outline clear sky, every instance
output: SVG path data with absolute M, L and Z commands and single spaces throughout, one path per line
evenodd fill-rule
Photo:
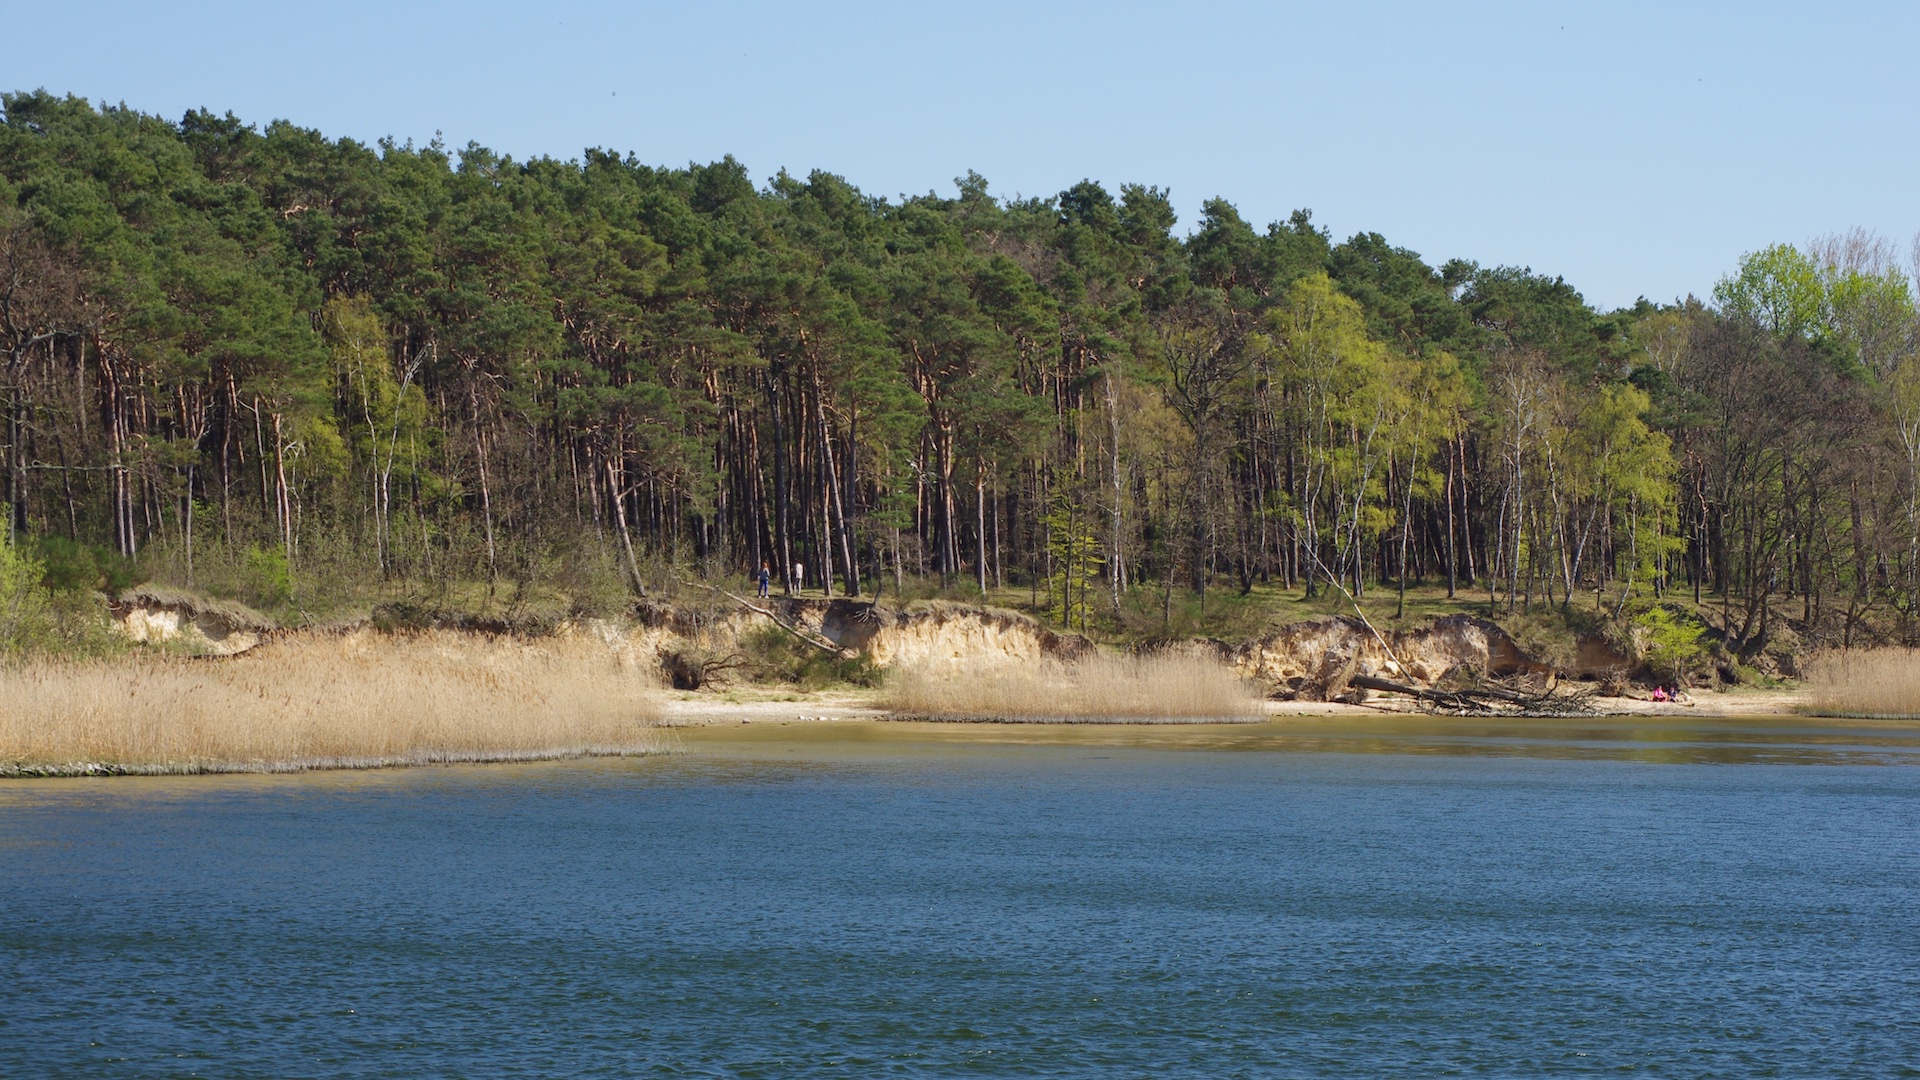
M 1050 196 L 1083 178 L 1168 186 L 1187 228 L 1205 197 L 1225 196 L 1259 227 L 1304 206 L 1338 239 L 1370 229 L 1438 264 L 1453 256 L 1563 275 L 1599 307 L 1707 293 L 1744 251 L 1862 225 L 1905 243 L 1919 229 L 1920 5 L 1719 3 L 1178 4 L 630 3 L 218 3 L 178 0 L 172 3 L 16 4 L 0 18 L 8 40 L 0 87 L 69 93 L 172 118 L 200 106 L 262 123 L 281 117 L 336 137 L 471 140 L 521 159 L 603 146 L 672 166 L 734 154 L 759 178 L 826 168 L 878 196 L 952 190 L 952 178 L 976 169 L 999 195 Z

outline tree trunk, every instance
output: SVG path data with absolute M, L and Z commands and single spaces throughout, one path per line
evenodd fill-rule
M 790 596 L 801 583 L 794 581 L 789 514 L 789 497 L 784 442 L 777 387 L 777 369 L 770 369 L 765 379 L 769 414 L 773 429 L 771 450 L 774 478 L 776 548 L 780 558 L 780 574 L 786 594 Z
M 976 459 L 976 574 L 978 587 L 983 598 L 987 593 L 986 519 L 985 502 L 984 466 Z
M 816 365 L 813 375 L 816 417 L 826 476 L 827 498 L 825 502 L 832 518 L 829 524 L 829 536 L 837 539 L 845 574 L 848 595 L 856 596 L 860 595 L 858 570 L 843 501 L 838 469 L 833 452 L 833 443 L 822 400 L 822 385 Z M 832 578 L 830 569 L 826 577 Z
M 1103 380 L 1109 423 L 1110 455 L 1110 472 L 1113 502 L 1111 509 L 1108 576 L 1113 610 L 1116 616 L 1121 613 L 1121 597 L 1124 587 L 1122 541 L 1122 510 L 1124 497 L 1120 458 L 1120 428 L 1117 397 L 1112 372 L 1107 371 Z
M 629 572 L 638 595 L 645 597 L 647 592 L 638 566 L 629 526 L 621 480 L 616 470 L 616 460 L 622 456 L 616 447 L 616 452 L 606 457 L 606 481 L 614 515 L 622 541 L 623 551 Z

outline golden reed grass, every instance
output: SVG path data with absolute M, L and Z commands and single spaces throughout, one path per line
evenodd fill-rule
M 344 637 L 316 636 L 272 642 L 239 657 L 215 660 L 156 654 L 102 661 L 39 660 L 0 669 L 0 772 L 16 774 L 147 773 L 290 770 L 475 761 L 527 760 L 589 754 L 647 753 L 662 749 L 653 679 L 600 641 L 584 638 L 519 641 L 446 633 L 392 636 L 364 632 Z
M 1264 714 L 1261 700 L 1252 687 L 1217 662 L 1187 654 L 1140 657 L 1096 656 L 1068 666 L 1050 662 L 1034 668 L 1011 668 L 943 677 L 916 670 L 904 670 L 890 677 L 880 699 L 896 715 L 916 718 L 1021 722 L 1196 722 L 1257 719 Z
M 1875 718 L 1920 719 L 1920 650 L 1892 648 L 1824 653 L 1809 663 L 1806 681 L 1810 692 L 1805 711 L 1818 715 Z

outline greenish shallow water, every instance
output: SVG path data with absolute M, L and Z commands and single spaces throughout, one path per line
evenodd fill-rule
M 1341 716 L 1232 727 L 1051 727 L 851 723 L 729 725 L 680 731 L 673 757 L 297 776 L 0 782 L 0 1076 L 1523 1076 L 1625 1072 L 1655 1076 L 1920 1076 L 1920 736 L 1901 725 L 1774 720 L 1445 721 Z

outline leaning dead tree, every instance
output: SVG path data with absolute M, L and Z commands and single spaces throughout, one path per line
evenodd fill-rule
M 845 649 L 825 638 L 810 632 L 786 620 L 770 608 L 755 604 L 738 595 L 715 586 L 680 578 L 681 584 L 723 595 L 748 611 L 766 618 L 779 628 L 800 641 L 831 656 L 846 658 L 856 655 L 854 651 Z

